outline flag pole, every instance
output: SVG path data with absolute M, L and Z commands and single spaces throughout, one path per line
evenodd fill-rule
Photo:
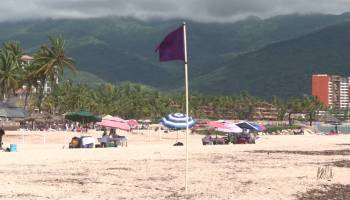
M 185 192 L 187 192 L 188 184 L 188 141 L 189 123 L 188 125 L 189 119 L 189 102 L 188 81 L 188 74 L 187 55 L 187 51 L 186 26 L 186 22 L 183 22 L 183 26 L 184 42 L 184 57 L 185 75 L 185 84 L 186 102 L 186 145 L 186 158 L 185 177 Z

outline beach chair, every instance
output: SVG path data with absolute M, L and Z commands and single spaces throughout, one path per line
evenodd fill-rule
M 126 136 L 114 135 L 107 144 L 108 148 L 109 146 L 110 148 L 112 143 L 115 147 L 120 146 L 124 146 L 125 144 L 126 148 L 128 144 L 128 140 Z
M 118 143 L 113 140 L 109 139 L 108 140 L 106 146 L 107 147 L 117 147 L 118 145 Z M 97 138 L 97 140 L 100 145 L 98 146 L 101 146 L 101 139 L 103 138 Z

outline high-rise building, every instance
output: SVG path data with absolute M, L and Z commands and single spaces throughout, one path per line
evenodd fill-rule
M 331 108 L 344 109 L 349 108 L 350 99 L 349 87 L 350 89 L 350 77 L 343 77 L 335 75 L 319 74 L 317 74 L 312 76 L 312 95 L 318 98 L 327 108 Z

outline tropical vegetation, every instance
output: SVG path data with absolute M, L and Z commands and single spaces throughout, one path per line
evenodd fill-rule
M 0 51 L 0 84 L 1 100 L 6 101 L 9 97 L 18 96 L 18 91 L 22 91 L 21 95 L 24 108 L 31 111 L 35 109 L 53 114 L 61 114 L 76 111 L 89 111 L 99 115 L 107 114 L 120 116 L 126 118 L 143 118 L 158 119 L 170 112 L 183 112 L 185 108 L 185 101 L 183 93 L 168 94 L 164 94 L 157 90 L 140 84 L 131 83 L 115 84 L 102 83 L 98 85 L 90 86 L 83 84 L 78 84 L 68 80 L 63 82 L 62 77 L 66 70 L 77 72 L 74 59 L 66 54 L 65 46 L 66 48 L 65 40 L 59 36 L 51 36 L 48 43 L 41 45 L 39 49 L 33 54 L 33 59 L 29 61 L 25 61 L 21 59 L 25 52 L 18 42 L 14 41 L 8 42 L 4 44 Z M 217 119 L 223 118 L 236 119 L 244 119 L 253 120 L 256 114 L 257 107 L 262 103 L 267 101 L 253 96 L 246 92 L 243 92 L 238 95 L 232 96 L 215 96 L 192 94 L 190 97 L 190 114 L 198 118 Z M 317 111 L 324 109 L 322 104 L 315 98 L 307 96 L 303 98 L 284 100 L 273 97 L 269 104 L 277 109 L 277 119 L 283 120 L 286 115 L 292 125 L 292 115 L 296 113 L 303 113 L 307 115 L 310 125 L 315 119 Z M 49 85 L 52 91 L 46 90 Z

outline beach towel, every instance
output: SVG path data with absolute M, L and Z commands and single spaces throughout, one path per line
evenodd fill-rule
M 95 145 L 95 139 L 93 137 L 89 136 L 84 136 L 80 138 L 80 147 L 83 148 L 93 148 Z

